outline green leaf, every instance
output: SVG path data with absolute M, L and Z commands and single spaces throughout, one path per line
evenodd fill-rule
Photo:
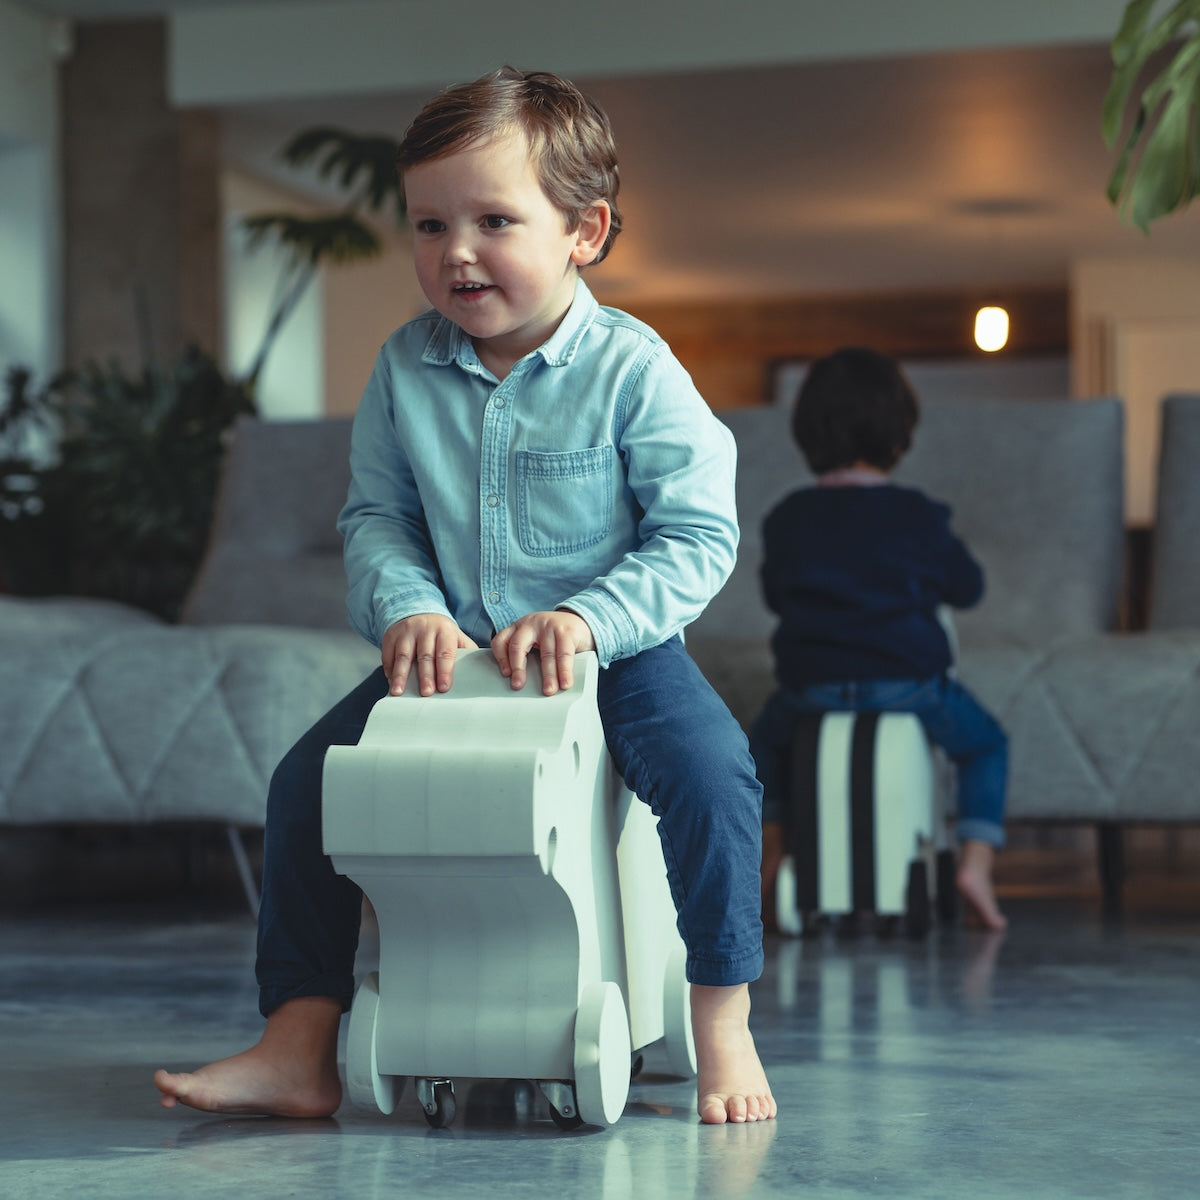
M 1146 232 L 1151 222 L 1184 207 L 1197 195 L 1197 107 L 1200 100 L 1200 0 L 1177 0 L 1157 20 L 1153 20 L 1158 0 L 1131 0 L 1111 47 L 1114 72 L 1102 106 L 1102 133 L 1109 148 L 1117 145 L 1131 96 L 1149 62 L 1174 43 L 1179 42 L 1172 56 L 1151 79 L 1139 95 L 1131 129 L 1124 138 L 1106 189 L 1109 201 L 1119 208 L 1122 218 Z

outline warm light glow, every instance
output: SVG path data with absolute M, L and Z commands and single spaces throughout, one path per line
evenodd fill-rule
M 1009 319 L 1007 311 L 1002 307 L 986 306 L 979 309 L 976 315 L 974 334 L 976 343 L 980 349 L 989 352 L 999 351 L 1007 343 L 1009 331 Z

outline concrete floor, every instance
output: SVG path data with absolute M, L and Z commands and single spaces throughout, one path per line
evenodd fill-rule
M 1088 865 L 1021 872 L 1018 854 L 1001 892 L 1012 926 L 1003 938 L 942 929 L 921 943 L 863 937 L 769 940 L 767 971 L 754 990 L 756 1036 L 782 1110 L 777 1122 L 706 1129 L 694 1118 L 694 1088 L 656 1072 L 652 1053 L 621 1120 L 608 1130 L 558 1131 L 543 1106 L 520 1087 L 461 1087 L 458 1118 L 448 1130 L 429 1129 L 409 1085 L 392 1117 L 344 1107 L 327 1122 L 224 1118 L 159 1108 L 150 1075 L 156 1065 L 194 1066 L 244 1047 L 260 1029 L 252 976 L 254 932 L 233 886 L 164 900 L 60 899 L 7 907 L 0 922 L 0 1195 L 10 1200 L 157 1197 L 561 1197 L 1033 1197 L 1182 1197 L 1200 1194 L 1200 887 L 1194 863 L 1172 856 L 1132 877 L 1122 917 L 1103 916 Z

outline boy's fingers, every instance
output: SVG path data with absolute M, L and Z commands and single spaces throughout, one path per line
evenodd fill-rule
M 559 677 L 555 651 L 556 644 L 553 632 L 548 627 L 543 633 L 538 646 L 540 654 L 540 661 L 542 677 L 542 693 L 547 696 L 555 694 L 559 689 Z
M 399 653 L 394 656 L 389 672 L 389 690 L 392 695 L 402 695 L 405 687 L 411 663 L 411 657 L 406 653 Z
M 554 663 L 550 664 L 557 667 L 557 677 L 558 687 L 562 690 L 570 690 L 573 684 L 573 668 L 575 652 L 572 648 L 565 647 L 559 649 L 555 657 Z M 545 675 L 547 663 L 543 655 L 543 669 Z
M 437 650 L 435 661 L 434 676 L 435 687 L 438 692 L 444 692 L 450 690 L 457 656 L 457 637 L 454 644 L 444 645 Z

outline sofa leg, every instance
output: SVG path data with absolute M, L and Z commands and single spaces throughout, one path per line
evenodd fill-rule
M 1107 909 L 1117 909 L 1121 906 L 1124 875 L 1124 859 L 1121 825 L 1115 822 L 1098 822 L 1096 826 L 1097 838 L 1098 864 L 1104 904 Z
M 259 897 L 257 888 L 239 829 L 230 823 L 226 828 L 226 832 L 252 916 L 257 919 L 259 911 Z

